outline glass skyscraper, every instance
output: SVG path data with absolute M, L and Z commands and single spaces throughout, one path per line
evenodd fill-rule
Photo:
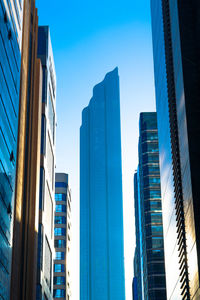
M 167 297 L 172 300 L 187 299 L 200 299 L 200 284 L 199 280 L 200 260 L 200 228 L 199 224 L 200 208 L 199 202 L 200 196 L 199 184 L 200 148 L 199 136 L 200 128 L 200 34 L 200 2 L 196 0 L 189 1 L 185 0 L 178 1 L 168 0 L 151 0 L 152 27 L 154 59 L 156 102 L 158 118 L 158 127 L 160 158 L 161 184 L 163 207 L 163 216 L 167 290 Z
M 134 281 L 137 285 L 134 294 L 135 299 L 149 300 L 166 300 L 166 289 L 165 274 L 164 251 L 163 236 L 162 213 L 162 209 L 160 185 L 159 153 L 158 148 L 158 138 L 156 113 L 152 112 L 153 113 L 140 113 L 139 146 L 139 164 L 137 172 L 134 176 L 134 188 L 135 208 L 136 248 L 134 262 Z
M 104 80 L 93 88 L 93 96 L 88 107 L 83 110 L 82 119 L 82 125 L 80 131 L 80 300 L 125 300 L 124 259 L 123 234 L 123 214 L 122 191 L 121 149 L 120 115 L 119 84 L 118 70 L 117 68 L 106 75 Z
M 41 154 L 40 177 L 39 215 L 38 244 L 38 251 L 37 294 L 37 300 L 48 299 L 53 299 L 53 266 L 54 244 L 54 214 L 55 206 L 54 202 L 55 186 L 55 133 L 56 113 L 55 109 L 56 105 L 56 76 L 52 49 L 50 35 L 50 31 L 48 26 L 39 26 L 38 31 L 38 58 L 40 58 L 42 65 L 43 78 L 42 97 L 41 134 Z
M 18 130 L 19 104 L 20 76 L 21 58 L 22 12 L 23 14 L 23 1 L 15 0 L 0 0 L 0 84 L 0 299 L 9 299 L 10 291 L 11 270 L 12 250 L 12 240 L 13 220 L 14 204 L 15 184 L 16 168 L 17 152 Z

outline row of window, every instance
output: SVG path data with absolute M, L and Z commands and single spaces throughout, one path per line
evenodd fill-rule
M 54 285 L 65 285 L 66 283 L 66 278 L 63 276 L 54 276 L 54 280 L 53 281 Z
M 145 199 L 152 198 L 152 199 L 161 198 L 161 192 L 159 188 L 159 190 L 147 189 L 148 190 L 144 190 L 144 197 Z
M 64 298 L 66 294 L 66 291 L 63 289 L 54 289 L 53 293 L 53 297 L 56 298 Z
M 54 231 L 54 235 L 57 236 L 66 236 L 66 229 L 64 228 L 55 228 Z
M 66 212 L 66 205 L 58 204 L 56 206 L 56 210 L 54 211 L 59 212 Z
M 58 260 L 64 260 L 65 258 L 65 252 L 58 251 L 57 253 L 56 251 L 56 255 L 55 259 Z
M 54 247 L 57 248 L 66 248 L 66 241 L 64 240 L 55 240 L 54 243 Z
M 66 217 L 64 216 L 55 216 L 55 224 L 66 224 Z
M 55 196 L 55 201 L 65 201 L 66 203 L 66 194 L 62 193 L 56 193 Z
M 65 265 L 63 264 L 54 264 L 54 272 L 65 272 Z

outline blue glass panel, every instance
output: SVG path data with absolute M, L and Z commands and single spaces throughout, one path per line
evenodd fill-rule
M 65 258 L 65 252 L 56 252 L 56 258 L 54 259 L 59 260 L 64 260 Z
M 57 236 L 65 236 L 66 234 L 66 229 L 64 228 L 55 228 L 54 231 L 54 235 Z
M 63 264 L 54 264 L 54 272 L 65 272 L 65 265 Z
M 62 193 L 56 193 L 55 196 L 55 201 L 66 201 L 66 194 Z
M 64 216 L 55 216 L 55 224 L 66 224 L 66 217 Z
M 66 205 L 58 204 L 56 206 L 56 212 L 66 212 Z

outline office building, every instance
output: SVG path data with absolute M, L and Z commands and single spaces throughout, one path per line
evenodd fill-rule
M 40 61 L 37 57 L 37 44 L 38 22 L 37 10 L 34 1 L 24 1 L 23 33 L 22 42 L 21 68 L 20 83 L 20 93 L 18 141 L 16 168 L 16 187 L 15 194 L 14 217 L 13 244 L 12 266 L 11 287 L 10 299 L 16 300 L 35 299 L 36 295 L 36 284 L 37 246 L 38 224 L 39 190 L 40 160 L 41 121 L 42 69 Z
M 64 173 L 56 173 L 55 186 L 55 208 L 56 206 L 55 214 L 54 237 L 55 252 L 54 267 L 53 290 L 53 295 L 54 299 L 58 298 L 62 300 L 68 299 L 67 300 L 71 299 L 71 293 L 70 270 L 70 252 L 71 230 L 71 193 L 69 187 L 68 179 L 68 175 Z
M 152 113 L 140 113 L 139 132 L 139 144 L 138 148 L 139 152 L 139 164 L 137 172 L 134 177 L 135 197 L 136 247 L 134 265 L 134 269 L 135 281 L 137 281 L 137 299 L 166 300 L 166 287 L 165 274 L 164 251 L 163 236 L 162 213 L 160 182 L 159 156 L 158 143 L 157 120 L 156 113 L 152 112 Z
M 199 221 L 200 211 L 199 200 L 200 196 L 199 183 L 200 149 L 199 135 L 200 129 L 200 56 L 200 2 L 196 0 L 189 1 L 185 0 L 178 1 L 166 0 L 151 0 L 152 27 L 154 59 L 156 102 L 158 118 L 158 127 L 160 158 L 161 184 L 163 207 L 164 240 L 165 248 L 167 295 L 168 299 L 200 299 L 199 279 L 200 261 L 200 230 Z
M 123 231 L 123 213 L 122 190 L 121 149 L 120 112 L 118 68 L 106 75 L 104 80 L 93 88 L 93 96 L 88 106 L 83 110 L 82 117 L 82 125 L 80 131 L 80 300 L 121 300 L 125 299 L 124 260 Z
M 17 151 L 18 130 L 19 110 L 20 73 L 21 61 L 21 48 L 23 9 L 23 5 L 21 1 L 7 0 L 0 0 L 0 84 L 0 242 L 0 299 L 9 299 L 10 295 L 11 268 L 12 254 L 12 244 L 13 224 L 14 206 L 15 184 L 16 171 Z
M 37 279 L 37 300 L 44 299 L 53 299 L 53 268 L 54 246 L 54 216 L 55 206 L 54 202 L 55 186 L 55 131 L 56 115 L 55 111 L 56 99 L 56 78 L 54 62 L 52 48 L 51 44 L 49 26 L 39 26 L 38 31 L 38 56 L 41 60 L 43 77 L 42 98 L 41 136 L 40 183 L 39 206 L 39 218 L 38 241 Z

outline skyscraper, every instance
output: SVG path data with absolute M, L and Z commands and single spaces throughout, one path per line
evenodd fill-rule
M 136 246 L 134 266 L 135 281 L 137 282 L 137 295 L 138 299 L 165 300 L 166 296 L 165 268 L 164 257 L 163 231 L 162 218 L 161 190 L 160 189 L 160 177 L 159 160 L 158 143 L 157 120 L 156 113 L 152 112 L 153 113 L 141 113 L 140 116 L 139 143 L 139 164 L 137 173 L 134 176 L 135 215 L 136 235 Z
M 200 195 L 199 184 L 200 148 L 199 138 L 200 126 L 200 53 L 200 2 L 196 0 L 189 1 L 185 0 L 178 1 L 166 0 L 151 0 L 152 24 L 155 78 L 156 102 L 158 117 L 158 126 L 160 157 L 161 183 L 163 206 L 164 242 L 166 247 L 165 251 L 166 269 L 167 293 L 168 299 L 200 299 L 200 291 L 199 273 L 200 269 L 200 228 L 199 224 L 200 208 L 199 201 Z
M 55 206 L 54 202 L 55 184 L 55 123 L 56 114 L 55 110 L 56 102 L 56 78 L 53 55 L 50 37 L 50 31 L 48 26 L 39 26 L 38 33 L 38 57 L 41 59 L 43 75 L 42 101 L 41 132 L 41 154 L 40 177 L 39 215 L 38 246 L 37 285 L 37 300 L 46 299 L 53 299 L 53 267 L 54 245 L 54 212 Z
M 13 219 L 14 207 L 15 183 L 17 152 L 18 128 L 19 110 L 20 71 L 21 61 L 21 55 L 22 19 L 23 9 L 21 1 L 5 0 L 1 0 L 0 3 L 0 83 L 0 242 L 0 298 L 5 299 L 9 299 L 10 291 L 11 270 L 12 250 Z
M 54 299 L 58 298 L 62 300 L 69 300 L 71 297 L 70 271 L 70 264 L 69 260 L 71 235 L 71 193 L 69 187 L 68 178 L 68 174 L 62 173 L 56 173 L 55 188 L 55 208 L 56 206 L 55 214 L 54 241 L 55 249 L 56 253 L 54 263 L 54 278 L 53 282 L 54 286 L 53 295 Z
M 24 2 L 23 32 L 22 43 L 21 68 L 20 83 L 19 116 L 18 143 L 16 165 L 16 185 L 14 209 L 13 220 L 14 218 L 12 267 L 11 286 L 10 298 L 3 299 L 22 300 L 35 300 L 36 292 L 37 239 L 38 230 L 39 188 L 40 154 L 41 126 L 41 112 L 42 70 L 41 63 L 37 56 L 38 18 L 34 0 L 32 0 Z
M 93 96 L 88 107 L 83 110 L 82 119 L 82 125 L 80 131 L 80 300 L 125 300 L 124 263 L 123 232 L 123 214 L 122 191 L 121 150 L 120 116 L 119 85 L 118 69 L 117 68 L 106 75 L 104 80 L 93 88 Z

